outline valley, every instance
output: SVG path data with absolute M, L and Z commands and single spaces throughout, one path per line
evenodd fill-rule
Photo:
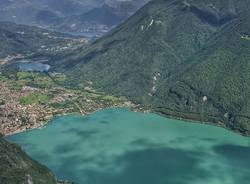
M 47 29 L 52 30 L 59 32 L 64 32 L 78 34 L 91 35 L 91 33 L 96 32 L 95 36 L 101 36 L 125 20 L 134 13 L 145 4 L 149 1 L 147 0 L 122 0 L 124 1 L 116 0 L 63 0 L 63 2 L 56 0 L 51 1 L 45 0 L 30 0 L 26 1 L 22 0 L 5 0 L 5 3 L 1 2 L 0 7 L 0 21 L 5 21 L 14 22 L 19 24 L 30 25 L 40 27 Z
M 0 21 L 9 21 L 0 23 L 0 184 L 7 184 L 135 184 L 239 184 L 248 184 L 250 179 L 250 138 L 250 35 L 250 0 L 222 0 L 218 1 L 206 0 L 92 0 L 3 0 L 0 4 Z
M 0 22 L 0 42 L 1 40 L 0 49 L 0 65 L 7 64 L 13 61 L 32 58 L 32 59 L 37 60 L 40 58 L 41 60 L 45 60 L 53 57 L 53 55 L 72 51 L 89 43 L 90 39 L 80 36 L 73 36 L 68 34 L 60 33 L 32 26 L 21 25 L 9 22 Z
M 44 29 L 9 23 L 1 23 L 0 30 L 3 34 L 2 38 L 3 42 L 0 54 L 0 59 L 2 87 L 4 96 L 10 95 L 14 100 L 13 106 L 6 109 L 20 109 L 18 114 L 22 114 L 27 107 L 28 115 L 12 117 L 11 121 L 16 120 L 19 128 L 23 129 L 21 119 L 29 122 L 30 116 L 34 116 L 32 125 L 36 127 L 49 120 L 55 115 L 82 111 L 77 101 L 83 94 L 87 93 L 85 89 L 95 89 L 93 94 L 107 94 L 113 96 L 122 97 L 162 115 L 210 123 L 228 128 L 248 136 L 250 131 L 249 120 L 249 101 L 242 102 L 248 98 L 248 80 L 249 75 L 247 61 L 249 57 L 249 37 L 247 24 L 238 24 L 238 19 L 247 20 L 247 13 L 238 15 L 236 9 L 245 10 L 242 3 L 234 5 L 223 2 L 215 4 L 214 8 L 226 5 L 225 9 L 221 10 L 220 14 L 224 14 L 228 18 L 221 22 L 222 17 L 217 19 L 215 14 L 208 7 L 201 5 L 195 1 L 168 3 L 158 0 L 149 3 L 133 16 L 103 37 L 95 41 L 88 38 L 49 31 Z M 28 64 L 32 61 L 38 65 L 48 65 L 50 73 L 24 72 L 16 72 L 16 63 L 20 61 Z M 190 25 L 185 23 L 186 31 L 179 35 L 179 26 L 174 25 L 174 21 L 179 20 L 185 15 L 192 21 Z M 19 102 L 21 97 L 24 99 L 41 98 L 41 102 L 30 102 L 23 107 Z M 84 109 L 83 111 L 91 112 L 100 107 L 106 106 L 92 99 L 94 104 L 92 110 Z M 58 98 L 66 98 L 63 102 L 66 106 L 52 104 Z M 166 12 L 169 15 L 176 14 L 175 19 L 165 17 Z M 216 86 L 214 81 L 222 76 L 223 83 L 218 82 Z M 226 39 L 231 36 L 229 45 L 222 44 Z M 230 6 L 234 6 L 235 12 L 231 12 Z M 195 31 L 199 31 L 199 35 L 193 35 Z M 235 63 L 235 57 L 241 62 Z M 217 49 L 220 44 L 223 48 Z M 16 91 L 11 88 L 20 88 Z M 151 16 L 145 16 L 148 12 Z M 10 103 L 7 99 L 1 99 Z M 234 67 L 237 70 L 231 71 Z M 168 8 L 168 12 L 163 11 Z M 192 28 L 192 24 L 197 24 Z M 145 67 L 140 67 L 142 63 Z M 17 129 L 15 125 L 12 129 Z M 71 96 L 68 100 L 67 95 Z
M 8 22 L 0 24 L 0 31 L 2 34 L 0 40 L 4 40 L 1 45 L 0 55 L 2 58 L 0 61 L 0 135 L 4 136 L 35 128 L 40 128 L 56 116 L 59 116 L 72 113 L 85 115 L 100 109 L 110 107 L 125 107 L 132 108 L 136 106 L 124 97 L 117 97 L 111 96 L 102 92 L 97 92 L 93 87 L 91 81 L 85 81 L 80 85 L 75 87 L 68 85 L 66 75 L 60 72 L 56 72 L 52 69 L 56 68 L 61 56 L 83 48 L 91 42 L 89 38 L 78 36 L 73 36 L 66 34 L 54 32 L 39 28 L 15 24 Z
M 107 95 L 103 93 L 99 93 L 94 90 L 89 81 L 89 86 L 79 89 L 66 88 L 59 84 L 64 82 L 65 78 L 65 75 L 57 73 L 22 72 L 17 72 L 15 76 L 12 75 L 7 77 L 0 75 L 0 134 L 4 136 L 17 133 L 34 128 L 41 128 L 48 122 L 55 117 L 67 114 L 78 114 L 85 115 L 104 108 L 117 107 L 135 108 L 136 106 L 124 98 L 120 98 Z

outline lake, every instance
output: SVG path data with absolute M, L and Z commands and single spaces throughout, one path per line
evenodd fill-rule
M 126 109 L 121 109 L 108 109 L 102 110 L 85 117 L 74 115 L 63 116 L 56 118 L 49 124 L 42 129 L 37 129 L 18 134 L 7 138 L 7 139 L 20 145 L 32 157 L 50 168 L 56 174 L 58 178 L 70 180 L 80 184 L 249 184 L 250 178 L 250 139 L 218 127 L 193 123 L 170 119 L 151 113 L 147 114 L 132 112 Z
M 49 71 L 50 67 L 50 65 L 37 62 L 19 62 L 18 65 L 18 69 L 21 71 L 37 72 L 45 72 Z

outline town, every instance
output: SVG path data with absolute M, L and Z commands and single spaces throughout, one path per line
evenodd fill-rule
M 0 135 L 5 136 L 25 131 L 30 129 L 43 127 L 47 123 L 55 116 L 64 115 L 74 113 L 85 115 L 104 108 L 111 107 L 118 107 L 135 108 L 136 106 L 125 98 L 119 98 L 96 92 L 91 86 L 91 81 L 86 83 L 90 86 L 86 86 L 82 89 L 68 89 L 55 83 L 55 81 L 61 81 L 65 79 L 64 74 L 52 73 L 48 74 L 35 72 L 17 72 L 17 75 L 8 77 L 1 75 L 0 76 Z M 52 76 L 54 80 L 51 79 Z

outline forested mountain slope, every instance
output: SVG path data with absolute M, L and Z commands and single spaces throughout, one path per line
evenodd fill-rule
M 55 184 L 57 183 L 55 178 L 52 172 L 47 169 L 46 167 L 41 165 L 37 162 L 28 157 L 21 149 L 20 147 L 14 144 L 9 143 L 3 139 L 1 137 L 0 139 L 0 183 L 3 184 Z
M 207 121 L 225 125 L 230 128 L 246 134 L 250 133 L 250 36 L 250 0 L 222 0 L 218 1 L 212 0 L 153 0 L 140 10 L 127 21 L 113 30 L 106 36 L 98 40 L 86 48 L 61 56 L 60 65 L 57 65 L 57 69 L 66 71 L 71 79 L 71 84 L 81 84 L 85 81 L 91 80 L 97 89 L 118 95 L 126 96 L 135 101 L 143 104 L 158 112 L 179 117 L 203 121 Z
M 81 43 L 85 39 L 82 37 L 74 37 L 70 35 L 60 33 L 51 31 L 33 26 L 19 25 L 14 23 L 8 22 L 0 22 L 0 60 L 1 60 L 9 55 L 10 57 L 12 56 L 21 55 L 18 57 L 22 57 L 25 55 L 30 55 L 34 54 L 38 55 L 47 53 L 48 54 L 53 54 L 62 50 L 65 49 L 69 50 L 73 48 L 78 45 L 82 45 L 85 43 Z M 87 38 L 86 41 L 87 43 Z

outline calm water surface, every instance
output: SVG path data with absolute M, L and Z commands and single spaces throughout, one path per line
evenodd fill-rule
M 74 181 L 80 184 L 249 184 L 250 180 L 250 139 L 217 127 L 205 125 L 188 123 L 181 121 L 169 119 L 153 114 L 147 114 L 137 113 L 124 109 L 106 109 L 85 117 L 73 115 L 60 117 L 55 119 L 46 127 L 42 129 L 38 129 L 8 137 L 8 139 L 21 145 L 24 150 L 35 159 L 48 166 L 60 178 Z
M 33 72 L 31 71 L 35 72 L 33 71 L 38 72 L 45 72 L 49 71 L 50 67 L 50 65 L 41 63 L 34 62 L 31 62 L 27 63 L 18 63 L 18 67 L 20 71 L 28 71 Z

